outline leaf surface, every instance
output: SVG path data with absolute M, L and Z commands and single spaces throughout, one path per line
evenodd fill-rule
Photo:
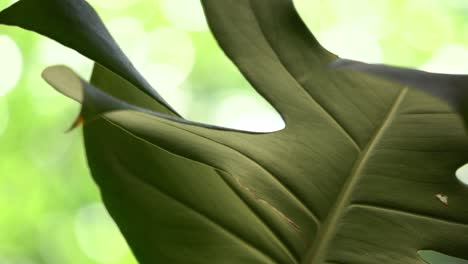
M 378 76 L 407 85 L 414 87 L 440 98 L 444 100 L 463 117 L 465 124 L 468 124 L 468 75 L 462 75 L 435 73 L 412 69 L 380 64 L 371 64 L 345 59 L 338 59 L 332 63 L 331 66 L 338 69 L 352 69 L 352 70 L 364 72 Z
M 90 83 L 82 80 L 72 72 L 60 66 L 46 70 L 44 77 L 60 91 L 83 102 L 84 132 L 88 162 L 94 178 L 101 190 L 104 202 L 141 263 L 275 263 L 280 264 L 351 263 L 425 263 L 418 255 L 419 250 L 433 250 L 461 258 L 468 258 L 468 190 L 457 181 L 454 175 L 456 169 L 465 163 L 468 152 L 468 141 L 461 117 L 445 102 L 413 88 L 414 83 L 407 83 L 408 87 L 359 72 L 330 70 L 330 66 L 338 57 L 323 48 L 304 25 L 290 0 L 202 0 L 208 22 L 221 47 L 258 92 L 264 96 L 280 113 L 286 122 L 286 129 L 270 133 L 255 133 L 231 130 L 200 124 L 158 113 L 158 108 L 131 95 L 139 87 L 119 72 L 96 68 Z M 449 203 L 446 207 L 436 198 L 437 194 L 447 195 Z M 38 17 L 28 18 L 29 24 Z

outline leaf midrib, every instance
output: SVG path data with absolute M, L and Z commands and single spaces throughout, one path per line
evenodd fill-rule
M 331 240 L 337 232 L 337 225 L 339 221 L 343 216 L 350 203 L 350 199 L 354 191 L 355 186 L 359 180 L 363 170 L 372 153 L 387 129 L 394 119 L 402 102 L 408 91 L 408 88 L 403 88 L 399 93 L 379 128 L 377 128 L 375 133 L 357 159 L 351 172 L 345 183 L 344 183 L 340 193 L 330 211 L 330 212 L 321 226 L 314 242 L 304 258 L 303 264 L 321 263 L 324 259 L 326 250 L 328 247 Z

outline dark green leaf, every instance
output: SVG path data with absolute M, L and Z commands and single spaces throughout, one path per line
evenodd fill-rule
M 468 75 L 459 75 L 432 73 L 419 70 L 398 67 L 379 64 L 371 64 L 345 59 L 337 59 L 331 66 L 338 69 L 352 69 L 352 70 L 364 72 L 385 78 L 412 87 L 420 89 L 435 96 L 439 97 L 444 100 L 463 116 L 466 125 L 468 125 Z
M 94 10 L 86 1 L 80 0 L 22 0 L 17 2 L 8 8 L 0 12 L 0 24 L 18 26 L 28 30 L 34 31 L 55 40 L 60 43 L 77 51 L 107 68 L 109 71 L 114 72 L 137 87 L 140 91 L 139 97 L 142 97 L 141 101 L 148 100 L 143 97 L 149 97 L 153 99 L 153 104 L 159 105 L 159 111 L 173 114 L 177 113 L 159 95 L 134 67 L 114 40 Z M 133 95 L 138 93 L 138 91 L 132 91 Z M 122 90 L 117 93 L 123 93 Z
M 48 69 L 43 76 L 59 90 L 83 103 L 84 133 L 88 162 L 94 178 L 101 190 L 104 202 L 141 263 L 304 263 L 423 263 L 417 251 L 430 249 L 461 258 L 468 258 L 468 208 L 466 204 L 468 192 L 454 177 L 455 170 L 465 163 L 468 152 L 468 140 L 460 117 L 445 103 L 420 91 L 357 72 L 330 70 L 329 65 L 338 58 L 321 47 L 299 18 L 291 0 L 202 0 L 210 26 L 223 49 L 257 90 L 282 114 L 287 128 L 277 132 L 260 134 L 214 128 L 158 113 L 151 103 L 133 95 L 136 88 L 119 75 L 96 68 L 91 85 L 61 66 Z M 24 19 L 33 23 L 40 16 Z M 448 206 L 440 199 L 448 196 Z M 63 1 L 74 4 L 81 1 Z

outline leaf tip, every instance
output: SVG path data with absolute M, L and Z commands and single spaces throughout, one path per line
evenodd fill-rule
M 83 86 L 81 78 L 71 69 L 63 65 L 56 65 L 48 67 L 43 71 L 41 75 L 44 80 L 58 91 L 63 94 L 81 103 L 83 99 Z
M 85 121 L 83 116 L 80 112 L 80 114 L 75 120 L 71 126 L 64 132 L 67 133 L 68 133 L 72 131 L 81 125 L 84 124 Z

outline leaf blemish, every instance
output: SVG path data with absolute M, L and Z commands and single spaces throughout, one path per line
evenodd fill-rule
M 245 190 L 252 198 L 258 202 L 262 203 L 266 205 L 271 208 L 274 212 L 280 216 L 290 224 L 296 231 L 300 232 L 301 230 L 300 226 L 282 212 L 267 201 L 261 198 L 259 198 L 255 191 L 244 185 L 242 183 L 239 177 L 235 177 L 237 182 L 239 186 Z
M 438 199 L 444 206 L 448 207 L 448 196 L 441 193 L 439 193 L 435 195 L 436 199 Z

